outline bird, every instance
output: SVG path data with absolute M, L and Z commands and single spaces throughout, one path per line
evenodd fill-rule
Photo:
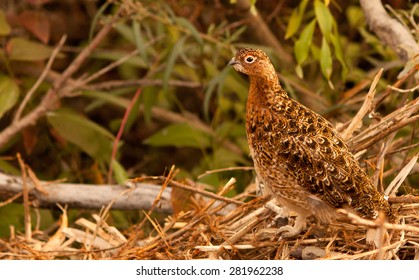
M 313 215 L 321 222 L 330 223 L 338 218 L 337 209 L 348 209 L 367 219 L 376 219 L 380 211 L 384 213 L 389 221 L 395 221 L 395 213 L 382 193 L 375 188 L 371 180 L 351 152 L 347 144 L 330 122 L 317 113 L 290 97 L 280 84 L 276 71 L 268 56 L 261 49 L 245 48 L 238 51 L 228 64 L 233 67 L 236 71 L 247 75 L 250 81 L 246 107 L 246 133 L 251 157 L 253 161 L 257 179 L 276 200 L 278 204 L 284 207 L 287 211 L 296 213 L 296 218 L 293 226 L 287 225 L 280 228 L 281 237 L 294 237 L 303 231 L 308 217 Z

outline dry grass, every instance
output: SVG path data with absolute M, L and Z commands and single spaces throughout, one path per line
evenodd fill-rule
M 398 215 L 400 219 L 400 224 L 395 225 L 362 219 L 350 213 L 346 213 L 350 218 L 330 225 L 321 225 L 312 220 L 304 234 L 292 239 L 282 239 L 276 234 L 278 226 L 274 212 L 264 206 L 269 202 L 267 197 L 258 197 L 229 211 L 225 202 L 216 203 L 217 200 L 192 199 L 195 209 L 167 217 L 164 224 L 160 224 L 147 215 L 146 222 L 151 223 L 155 229 L 145 237 L 142 228 L 136 228 L 125 235 L 105 222 L 107 210 L 98 215 L 94 214 L 90 221 L 83 218 L 76 221 L 75 226 L 69 227 L 66 210 L 62 209 L 61 225 L 51 237 L 41 232 L 34 232 L 30 240 L 27 240 L 24 234 L 16 235 L 8 242 L 0 241 L 0 258 L 5 259 L 267 259 L 375 259 L 379 257 L 386 259 L 419 259 L 419 203 L 404 203 L 400 205 Z M 390 233 L 389 242 L 376 249 L 365 241 L 367 228 L 380 228 L 380 225 Z M 250 195 L 241 199 L 251 199 Z

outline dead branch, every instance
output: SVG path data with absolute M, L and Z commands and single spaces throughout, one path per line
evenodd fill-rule
M 352 152 L 355 153 L 367 148 L 376 142 L 382 139 L 393 132 L 398 130 L 406 125 L 419 121 L 419 115 L 414 115 L 419 109 L 419 98 L 411 101 L 407 104 L 388 115 L 382 118 L 378 123 L 374 124 L 367 128 L 357 135 L 348 140 L 349 145 L 352 147 Z
M 362 218 L 356 214 L 355 214 L 343 209 L 339 209 L 338 212 L 344 215 L 351 220 L 351 223 L 356 225 L 360 225 L 372 228 L 376 228 L 380 225 L 375 221 Z M 419 233 L 419 227 L 410 225 L 402 224 L 394 224 L 386 222 L 384 222 L 383 226 L 385 229 L 394 230 L 400 230 L 409 231 L 417 233 Z
M 394 204 L 398 203 L 400 204 L 404 204 L 419 203 L 419 196 L 415 196 L 407 195 L 405 196 L 393 197 L 389 197 L 388 201 L 390 202 L 388 203 Z
M 406 62 L 411 59 L 417 54 L 419 53 L 419 46 L 410 32 L 397 20 L 389 16 L 383 6 L 380 0 L 360 0 L 360 3 L 365 15 L 368 25 L 377 35 L 381 40 L 392 48 L 404 62 Z
M 47 194 L 40 192 L 29 182 L 27 182 L 30 200 L 33 204 L 39 207 L 55 207 L 57 203 L 65 204 L 72 208 L 99 209 L 103 206 L 107 205 L 117 197 L 111 209 L 133 210 L 144 209 L 149 209 L 160 191 L 161 186 L 147 183 L 135 183 L 129 192 L 128 187 L 119 185 L 99 185 L 79 184 L 42 182 L 44 188 Z M 4 200 L 23 192 L 23 184 L 21 178 L 0 173 L 0 199 Z M 154 207 L 156 212 L 172 213 L 172 209 L 170 201 L 171 192 L 171 188 L 167 187 L 161 195 L 158 207 Z

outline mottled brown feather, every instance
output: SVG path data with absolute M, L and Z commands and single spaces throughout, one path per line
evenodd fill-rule
M 268 57 L 263 51 L 254 49 L 241 49 L 232 59 L 229 64 L 233 66 L 236 70 L 249 76 L 250 82 L 249 93 L 246 110 L 246 132 L 255 168 L 258 178 L 276 198 L 280 204 L 306 217 L 313 214 L 323 221 L 329 221 L 335 217 L 337 208 L 349 208 L 354 210 L 362 216 L 368 218 L 375 218 L 379 211 L 383 211 L 392 222 L 395 218 L 394 213 L 382 194 L 378 192 L 345 143 L 333 126 L 323 117 L 289 97 L 280 84 L 274 68 Z

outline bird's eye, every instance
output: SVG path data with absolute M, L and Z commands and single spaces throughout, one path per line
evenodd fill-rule
M 255 57 L 249 55 L 249 56 L 246 57 L 245 60 L 247 63 L 252 63 L 256 60 Z

